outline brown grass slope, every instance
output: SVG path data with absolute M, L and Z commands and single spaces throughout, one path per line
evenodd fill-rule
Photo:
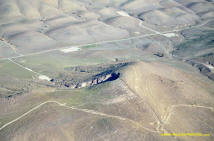
M 213 135 L 214 120 L 213 119 L 214 115 L 213 110 L 214 105 L 213 101 L 214 101 L 213 93 L 214 91 L 212 82 L 209 86 L 207 82 L 198 79 L 201 78 L 180 70 L 158 63 L 148 63 L 140 62 L 127 69 L 124 75 L 124 78 L 128 85 L 139 97 L 141 99 L 148 104 L 151 110 L 152 110 L 157 121 L 157 129 L 161 132 L 184 133 L 194 133 L 192 132 L 207 133 Z M 182 139 L 187 140 L 212 140 L 213 136 L 209 137 L 201 138 L 182 137 Z

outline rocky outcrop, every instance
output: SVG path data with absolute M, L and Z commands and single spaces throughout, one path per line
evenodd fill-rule
M 56 83 L 55 84 L 61 87 L 74 88 L 92 87 L 92 86 L 103 83 L 108 81 L 112 81 L 117 79 L 118 77 L 119 79 L 120 73 L 118 73 L 112 72 L 114 73 L 99 75 L 95 77 L 93 77 L 90 79 L 84 80 L 80 82 L 75 81 L 77 82 L 75 82 L 71 80 L 64 80 L 60 82 L 59 80 L 54 82 Z
M 212 70 L 203 64 L 190 60 L 186 60 L 186 62 L 192 65 L 192 66 L 197 68 L 200 72 L 201 73 L 206 76 L 210 79 L 214 81 L 214 73 L 211 71 Z
M 76 88 L 91 87 L 108 81 L 112 81 L 117 79 L 120 75 L 119 71 L 123 68 L 132 63 L 128 63 L 126 62 L 124 63 L 120 63 L 105 65 L 84 66 L 79 66 L 67 68 L 66 69 L 67 72 L 71 72 L 66 75 L 62 75 L 57 78 L 51 80 L 53 81 L 51 81 L 55 86 L 59 87 Z
M 164 57 L 164 54 L 160 52 L 156 52 L 158 53 L 154 53 L 155 56 L 160 57 Z
M 89 87 L 105 82 L 111 78 L 112 76 L 113 78 L 113 74 L 109 74 L 95 78 L 91 80 L 86 81 L 78 84 L 75 88 L 77 88 Z

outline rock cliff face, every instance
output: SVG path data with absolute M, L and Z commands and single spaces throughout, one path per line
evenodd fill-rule
M 61 80 L 63 81 L 57 80 L 56 79 L 55 84 L 61 86 L 59 87 L 75 88 L 91 87 L 98 84 L 104 83 L 104 82 L 116 80 L 118 77 L 119 79 L 120 73 L 116 73 L 114 72 L 112 73 L 99 75 L 95 77 L 89 78 L 91 79 L 84 80 L 80 82 L 76 81 L 77 82 L 73 82 L 73 80 Z
M 89 87 L 99 84 L 104 83 L 104 82 L 116 80 L 118 77 L 119 79 L 120 73 L 110 73 L 112 74 L 108 74 L 101 76 L 100 76 L 91 80 L 86 81 L 78 84 L 74 87 L 76 88 Z
M 130 64 L 131 63 L 119 63 L 115 64 L 111 64 L 103 66 L 101 65 L 89 66 L 91 67 L 79 66 L 65 69 L 70 72 L 71 72 L 70 75 L 62 76 L 59 77 L 51 81 L 58 87 L 77 88 L 89 87 L 109 81 L 112 81 L 117 79 L 121 76 L 120 75 L 119 71 L 124 67 Z M 77 75 L 82 77 L 74 77 Z

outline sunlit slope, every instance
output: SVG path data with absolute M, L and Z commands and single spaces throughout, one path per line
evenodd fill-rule
M 84 6 L 79 2 L 75 0 L 36 0 L 32 1 L 20 0 L 1 0 L 1 12 L 0 16 L 24 16 L 28 18 L 38 18 L 43 16 L 47 16 L 51 17 L 59 15 L 63 13 L 70 12 L 77 9 L 80 10 L 85 10 Z
M 212 117 L 214 116 L 213 109 L 213 102 L 214 98 L 213 91 L 213 84 L 208 85 L 208 83 L 198 79 L 202 76 L 196 76 L 192 74 L 185 72 L 179 70 L 159 63 L 146 63 L 140 62 L 130 67 L 126 72 L 124 76 L 126 81 L 129 86 L 139 97 L 143 101 L 147 103 L 153 111 L 156 118 L 158 126 L 157 127 L 160 131 L 167 132 L 181 133 L 192 132 L 196 132 L 209 133 L 213 134 L 214 121 Z M 190 140 L 190 137 L 185 139 Z
M 187 26 L 194 25 L 213 18 L 213 3 L 205 0 L 203 2 L 198 0 L 194 3 L 191 1 L 186 2 L 180 1 L 177 2 L 172 0 L 168 1 L 150 0 L 101 0 L 80 0 L 82 1 L 74 0 L 36 0 L 32 1 L 26 0 L 0 0 L 0 38 L 13 46 L 18 54 L 23 54 L 48 50 L 70 45 L 75 45 L 91 43 L 103 41 L 119 39 L 142 35 L 146 35 L 152 33 L 156 34 L 161 31 L 171 31 L 180 28 L 186 28 Z

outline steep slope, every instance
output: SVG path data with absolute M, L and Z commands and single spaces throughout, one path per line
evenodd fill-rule
M 203 80 L 199 80 L 200 76 L 195 75 L 185 72 L 179 70 L 159 63 L 148 63 L 140 62 L 135 65 L 129 68 L 124 75 L 125 80 L 130 88 L 138 95 L 140 99 L 148 104 L 153 112 L 157 120 L 158 127 L 160 131 L 174 133 L 190 133 L 194 132 L 209 133 L 213 134 L 214 119 L 213 121 L 212 117 L 214 116 L 213 109 L 213 101 L 214 99 L 213 90 L 214 92 L 213 85 Z M 183 137 L 184 140 L 202 140 L 197 138 L 192 139 Z M 203 138 L 203 140 L 212 140 L 213 137 L 209 138 Z

